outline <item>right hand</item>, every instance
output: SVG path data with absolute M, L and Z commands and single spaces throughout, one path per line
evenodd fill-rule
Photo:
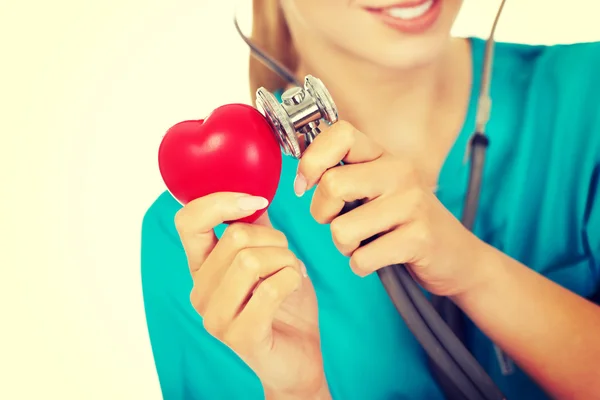
M 267 200 L 237 193 L 216 193 L 191 201 L 177 213 L 175 221 L 188 261 L 194 284 L 191 294 L 191 301 L 196 311 L 202 316 L 205 330 L 229 347 L 257 374 L 266 392 L 292 398 L 309 398 L 323 392 L 325 382 L 320 345 L 316 295 L 303 265 L 289 249 L 286 237 L 271 226 L 266 213 L 253 224 L 235 223 L 229 225 L 219 241 L 212 228 L 224 222 L 245 217 L 267 206 Z

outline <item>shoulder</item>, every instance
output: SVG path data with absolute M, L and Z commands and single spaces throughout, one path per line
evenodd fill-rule
M 584 42 L 568 44 L 544 45 L 538 45 L 498 42 L 493 46 L 493 57 L 492 76 L 494 80 L 505 83 L 507 79 L 512 82 L 520 82 L 528 84 L 527 90 L 552 90 L 558 88 L 571 87 L 570 93 L 576 93 L 580 97 L 590 96 L 600 99 L 600 94 L 596 91 L 600 86 L 600 42 Z M 472 43 L 474 50 L 476 68 L 482 68 L 483 64 L 486 44 L 484 40 L 477 38 L 473 38 Z
M 508 43 L 497 43 L 494 48 L 491 91 L 492 105 L 492 119 L 496 118 L 496 123 L 511 129 L 513 137 L 523 132 L 531 134 L 512 139 L 518 141 L 535 141 L 539 151 L 554 149 L 562 149 L 564 153 L 583 157 L 587 163 L 597 163 L 600 152 L 600 42 L 585 42 L 570 44 L 548 45 L 531 45 Z M 483 41 L 477 40 L 475 45 L 479 47 L 480 61 L 483 62 Z
M 508 80 L 513 83 L 522 83 L 521 89 L 531 96 L 555 95 L 553 102 L 569 104 L 573 101 L 582 108 L 572 110 L 580 114 L 591 109 L 597 111 L 600 104 L 600 42 L 583 42 L 581 43 L 550 45 L 531 45 L 508 43 L 497 43 L 494 49 L 494 63 L 492 76 L 502 84 Z M 479 40 L 479 46 L 483 49 L 484 43 Z
M 564 82 L 571 83 L 586 81 L 596 86 L 600 84 L 598 69 L 600 66 L 600 42 L 581 42 L 583 43 L 565 44 L 546 46 L 528 46 L 539 49 L 539 53 L 535 65 L 535 71 Z
M 495 67 L 508 67 L 512 66 L 529 67 L 529 72 L 565 73 L 560 75 L 561 79 L 577 78 L 573 72 L 584 72 L 597 74 L 597 68 L 600 63 L 600 42 L 595 41 L 591 42 L 581 42 L 568 44 L 540 45 L 524 44 L 505 42 L 497 42 L 494 46 L 494 59 Z M 485 46 L 485 40 L 474 38 L 472 42 L 481 57 Z

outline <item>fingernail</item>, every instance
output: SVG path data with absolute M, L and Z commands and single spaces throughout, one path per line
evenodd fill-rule
M 295 194 L 299 197 L 303 196 L 307 188 L 307 182 L 305 177 L 300 173 L 298 173 L 294 181 L 294 190 Z
M 305 278 L 309 277 L 308 276 L 307 270 L 305 265 L 301 260 L 300 263 L 300 267 L 302 275 Z
M 237 202 L 239 208 L 244 211 L 254 211 L 259 210 L 265 208 L 268 204 L 268 200 L 262 197 L 256 196 L 243 196 L 238 199 Z

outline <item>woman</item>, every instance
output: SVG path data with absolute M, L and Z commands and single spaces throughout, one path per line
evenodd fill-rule
M 239 193 L 216 193 L 181 206 L 166 192 L 149 208 L 143 223 L 142 268 L 144 294 L 150 337 L 164 399 L 388 399 L 392 398 L 435 399 L 444 397 L 429 369 L 426 356 L 397 313 L 374 272 L 391 263 L 404 263 L 429 293 L 449 297 L 469 317 L 468 347 L 509 398 L 600 398 L 600 308 L 588 299 L 598 290 L 600 277 L 600 74 L 600 43 L 551 46 L 497 44 L 491 92 L 494 104 L 487 133 L 490 140 L 477 222 L 473 234 L 459 223 L 468 172 L 462 161 L 473 129 L 484 47 L 482 40 L 449 37 L 461 0 L 404 1 L 288 0 L 255 0 L 253 39 L 269 53 L 295 71 L 300 78 L 310 73 L 323 81 L 337 103 L 341 121 L 325 131 L 310 145 L 301 161 L 285 157 L 279 190 L 264 217 L 254 224 L 223 225 L 223 221 L 241 218 L 267 206 L 266 200 Z M 286 83 L 254 60 L 249 74 L 253 93 L 259 85 L 280 93 Z M 370 200 L 353 211 L 338 217 L 344 202 L 362 198 Z M 373 243 L 359 247 L 361 241 L 381 232 Z M 494 343 L 508 356 L 498 359 Z M 348 165 L 334 168 L 342 159 Z

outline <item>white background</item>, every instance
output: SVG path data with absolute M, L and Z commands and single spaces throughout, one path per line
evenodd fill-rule
M 166 128 L 181 120 L 204 117 L 213 107 L 230 102 L 248 102 L 247 51 L 231 24 L 231 1 L 175 0 L 0 0 L 0 205 L 0 297 L 0 399 L 112 399 L 160 399 L 160 394 L 146 331 L 140 285 L 139 262 L 140 229 L 143 213 L 163 188 L 156 164 L 157 147 Z M 510 0 L 497 34 L 499 40 L 532 43 L 557 43 L 600 39 L 595 0 L 548 1 L 540 0 Z M 457 34 L 487 35 L 498 1 L 468 0 L 456 28 Z

